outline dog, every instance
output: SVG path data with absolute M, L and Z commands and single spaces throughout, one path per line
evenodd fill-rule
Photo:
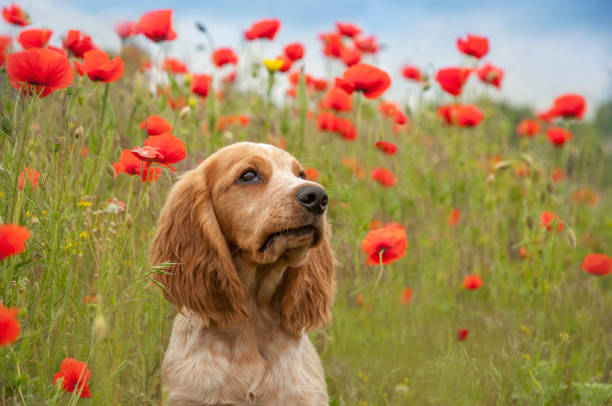
M 328 405 L 329 401 L 322 363 L 307 333 L 330 322 L 335 287 L 334 268 L 336 261 L 329 242 L 325 217 L 328 201 L 325 189 L 317 183 L 306 180 L 304 170 L 295 158 L 285 151 L 267 144 L 241 142 L 220 149 L 192 170 L 186 172 L 172 188 L 160 215 L 151 253 L 151 263 L 165 268 L 152 276 L 163 286 L 163 294 L 177 309 L 170 341 L 162 365 L 162 381 L 169 405 L 250 405 L 271 406 Z

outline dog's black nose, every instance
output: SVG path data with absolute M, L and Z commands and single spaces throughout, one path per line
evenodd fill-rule
M 309 185 L 300 188 L 296 193 L 296 198 L 299 203 L 310 212 L 316 215 L 320 215 L 326 210 L 328 202 L 328 197 L 325 190 L 323 188 L 316 186 Z

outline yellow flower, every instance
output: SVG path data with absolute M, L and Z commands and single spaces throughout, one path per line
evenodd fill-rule
M 79 235 L 81 239 L 87 239 L 87 232 L 84 231 L 79 234 Z
M 193 79 L 193 78 L 192 74 L 188 73 L 187 73 L 183 75 L 183 80 L 186 85 L 190 85 Z
M 84 200 L 80 200 L 78 204 L 78 206 L 82 207 L 86 207 L 91 206 L 92 203 L 89 202 Z
M 0 199 L 4 197 L 5 196 L 3 192 L 0 191 Z
M 267 71 L 273 72 L 277 71 L 282 67 L 284 63 L 283 60 L 279 59 L 265 59 L 263 60 L 264 66 L 269 70 Z

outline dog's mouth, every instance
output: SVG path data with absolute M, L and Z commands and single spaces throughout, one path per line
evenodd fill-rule
M 315 245 L 319 242 L 321 233 L 319 229 L 310 223 L 309 225 L 307 225 L 291 229 L 274 232 L 268 236 L 264 243 L 261 246 L 258 251 L 263 253 L 265 251 L 273 244 L 275 240 L 282 238 L 287 239 L 294 239 L 298 244 L 312 235 L 312 241 L 311 245 Z

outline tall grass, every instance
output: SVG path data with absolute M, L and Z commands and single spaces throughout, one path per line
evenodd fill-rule
M 174 134 L 187 144 L 188 157 L 176 166 L 180 174 L 224 145 L 243 140 L 286 140 L 288 150 L 306 166 L 317 168 L 331 200 L 328 217 L 333 233 L 332 240 L 339 262 L 337 273 L 339 288 L 331 326 L 311 336 L 322 356 L 333 405 L 478 404 L 604 404 L 612 399 L 612 278 L 596 278 L 580 270 L 581 259 L 589 252 L 612 252 L 612 208 L 609 183 L 604 183 L 604 161 L 611 159 L 600 151 L 598 135 L 574 125 L 575 139 L 561 149 L 554 149 L 542 135 L 532 140 L 519 139 L 513 132 L 518 118 L 484 96 L 476 102 L 486 115 L 482 124 L 473 130 L 445 126 L 430 105 L 411 113 L 411 129 L 396 135 L 377 112 L 377 102 L 362 100 L 352 117 L 359 118 L 358 139 L 351 144 L 330 133 L 322 133 L 290 99 L 266 112 L 266 98 L 259 93 L 226 88 L 224 100 L 190 98 L 187 84 L 172 81 L 172 94 L 185 96 L 193 111 L 184 119 L 164 99 L 150 94 L 146 77 L 129 66 L 122 80 L 107 87 L 79 77 L 68 91 L 58 91 L 44 99 L 23 98 L 2 78 L 2 131 L 0 166 L 0 222 L 25 224 L 33 233 L 24 253 L 0 262 L 0 302 L 20 309 L 21 336 L 13 346 L 0 348 L 0 405 L 72 404 L 127 405 L 160 404 L 160 365 L 175 312 L 150 279 L 148 252 L 161 206 L 177 175 L 165 169 L 157 183 L 142 183 L 138 176 L 114 175 L 111 163 L 118 160 L 121 150 L 142 144 L 146 134 L 137 126 L 148 114 L 160 114 L 175 125 Z M 372 220 L 402 222 L 408 234 L 408 253 L 402 260 L 385 267 L 379 282 L 379 267 L 366 267 L 360 244 Z M 54 387 L 52 377 L 66 356 L 86 361 L 91 371 L 90 388 L 94 399 L 79 399 Z M 363 179 L 341 163 L 343 157 L 354 157 L 367 174 L 376 165 L 391 168 L 399 178 L 396 187 L 384 188 L 367 178 Z M 230 114 L 249 114 L 250 125 L 219 130 L 209 122 Z M 548 232 L 538 224 L 542 210 L 554 211 L 566 225 L 562 232 Z M 27 181 L 21 191 L 16 186 L 23 167 L 35 168 L 42 174 L 36 191 Z M 571 200 L 573 190 L 586 187 L 600 195 L 595 206 Z M 485 285 L 474 292 L 461 288 L 464 275 L 480 273 Z M 400 151 L 394 156 L 382 155 L 372 144 L 379 139 L 395 142 Z M 109 198 L 125 201 L 125 213 L 108 212 Z M 558 166 L 569 174 L 566 181 L 551 182 L 551 171 Z M 452 228 L 446 220 L 453 207 L 461 210 L 461 221 Z M 405 286 L 413 289 L 413 299 L 406 305 L 400 301 Z M 467 341 L 457 341 L 457 328 L 469 329 Z M 505 163 L 495 168 L 488 160 L 497 154 Z M 528 253 L 524 260 L 518 253 L 522 245 Z M 526 168 L 524 176 L 517 176 L 517 167 Z M 316 111 L 316 100 L 310 100 L 310 108 Z

